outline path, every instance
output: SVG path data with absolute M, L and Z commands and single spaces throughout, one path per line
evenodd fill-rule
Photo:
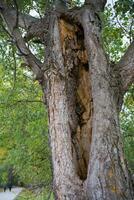
M 7 192 L 0 192 L 0 200 L 12 200 L 16 199 L 14 198 L 18 196 L 17 195 L 21 192 L 23 188 L 21 188 L 15 187 L 17 188 L 12 188 L 11 192 L 8 190 L 5 191 Z

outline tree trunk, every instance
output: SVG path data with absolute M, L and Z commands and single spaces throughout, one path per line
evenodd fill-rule
M 121 90 L 119 70 L 111 67 L 101 46 L 99 36 L 99 26 L 94 14 L 91 10 L 86 9 L 81 14 L 80 24 L 75 23 L 66 18 L 59 18 L 54 15 L 50 18 L 49 36 L 46 52 L 46 66 L 50 66 L 45 73 L 46 86 L 45 93 L 49 116 L 49 127 L 52 156 L 54 183 L 55 199 L 62 200 L 104 200 L 133 200 L 131 179 L 123 157 L 120 132 L 119 123 L 119 113 L 123 96 Z
M 92 28 L 93 26 L 90 19 L 91 17 L 91 13 L 89 10 L 85 10 L 83 17 L 83 24 L 85 36 L 85 43 L 86 45 L 90 63 L 89 63 L 91 74 L 92 91 L 94 114 L 93 112 L 92 135 L 92 139 L 90 157 L 88 172 L 87 183 L 88 199 L 93 199 L 91 200 L 100 199 L 112 200 L 121 199 L 133 199 L 132 187 L 130 179 L 127 168 L 124 161 L 122 150 L 120 131 L 119 124 L 119 114 L 122 95 L 120 80 L 118 69 L 111 68 L 109 64 L 105 54 L 99 42 L 97 31 L 94 29 L 97 27 Z
M 48 71 L 45 73 L 46 77 L 47 86 L 45 92 L 48 109 L 49 117 L 49 128 L 51 145 L 53 166 L 54 184 L 55 198 L 61 200 L 67 199 L 68 200 L 80 200 L 85 199 L 85 196 L 83 186 L 83 181 L 80 179 L 84 179 L 87 174 L 87 170 L 88 158 L 87 159 L 89 145 L 84 146 L 85 141 L 83 139 L 80 141 L 81 134 L 85 134 L 86 139 L 86 143 L 90 144 L 90 134 L 87 138 L 87 133 L 86 129 L 90 130 L 92 128 L 87 126 L 87 122 L 90 121 L 91 111 L 89 110 L 90 106 L 86 107 L 90 102 L 89 87 L 88 84 L 84 89 L 86 94 L 85 99 L 88 104 L 85 106 L 82 97 L 81 91 L 87 83 L 88 77 L 87 68 L 86 64 L 84 51 L 81 46 L 81 43 L 77 44 L 76 32 L 78 33 L 78 29 L 63 20 L 58 20 L 56 16 L 51 17 L 50 37 L 47 51 L 46 60 L 46 65 L 50 66 Z M 81 124 L 84 119 L 80 119 L 84 112 L 86 112 L 84 125 Z M 83 57 L 83 61 L 78 58 L 79 56 Z M 81 129 L 84 127 L 84 130 Z

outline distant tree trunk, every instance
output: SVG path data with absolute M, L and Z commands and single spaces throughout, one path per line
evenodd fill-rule
M 15 20 L 14 12 L 9 10 L 0 0 L 0 11 L 15 41 L 20 52 L 27 64 L 32 69 L 43 88 L 46 104 L 48 109 L 50 142 L 52 153 L 53 174 L 55 199 L 60 200 L 134 200 L 132 182 L 124 157 L 122 148 L 119 121 L 119 114 L 123 100 L 123 96 L 134 79 L 134 41 L 125 54 L 117 65 L 111 65 L 102 47 L 100 34 L 101 30 L 101 23 L 98 13 L 103 10 L 107 0 L 86 0 L 85 4 L 83 7 L 69 11 L 55 11 L 48 12 L 44 21 L 39 22 L 27 16 L 17 15 L 19 20 Z M 33 37 L 38 37 L 45 43 L 45 63 L 41 63 L 31 52 L 25 42 L 18 29 L 16 29 L 16 21 L 17 21 L 22 28 L 28 27 L 29 34 L 27 34 L 27 39 Z M 47 35 L 44 29 L 44 23 L 46 23 Z

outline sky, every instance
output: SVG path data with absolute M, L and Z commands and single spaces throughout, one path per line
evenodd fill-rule
M 107 4 L 113 4 L 115 1 L 116 0 L 107 0 Z
M 107 0 L 107 3 L 111 3 L 113 1 L 111 0 Z

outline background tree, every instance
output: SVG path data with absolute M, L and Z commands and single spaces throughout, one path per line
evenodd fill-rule
M 15 174 L 19 178 L 18 182 L 23 182 L 24 186 L 30 184 L 39 186 L 48 184 L 49 186 L 51 179 L 50 164 L 49 159 L 48 140 L 47 119 L 45 110 L 43 104 L 41 94 L 39 88 L 38 83 L 31 80 L 32 76 L 30 73 L 28 78 L 28 71 L 20 68 L 16 70 L 16 78 L 15 83 L 12 79 L 13 75 L 12 74 L 13 70 L 6 69 L 5 71 L 1 66 L 1 78 L 2 76 L 0 87 L 1 94 L 0 101 L 1 99 L 0 105 L 1 109 L 0 110 L 1 132 L 0 139 L 0 145 L 3 153 L 3 160 L 1 162 L 4 169 L 6 164 L 9 168 L 10 165 L 14 167 Z M 26 76 L 22 75 L 26 73 Z

